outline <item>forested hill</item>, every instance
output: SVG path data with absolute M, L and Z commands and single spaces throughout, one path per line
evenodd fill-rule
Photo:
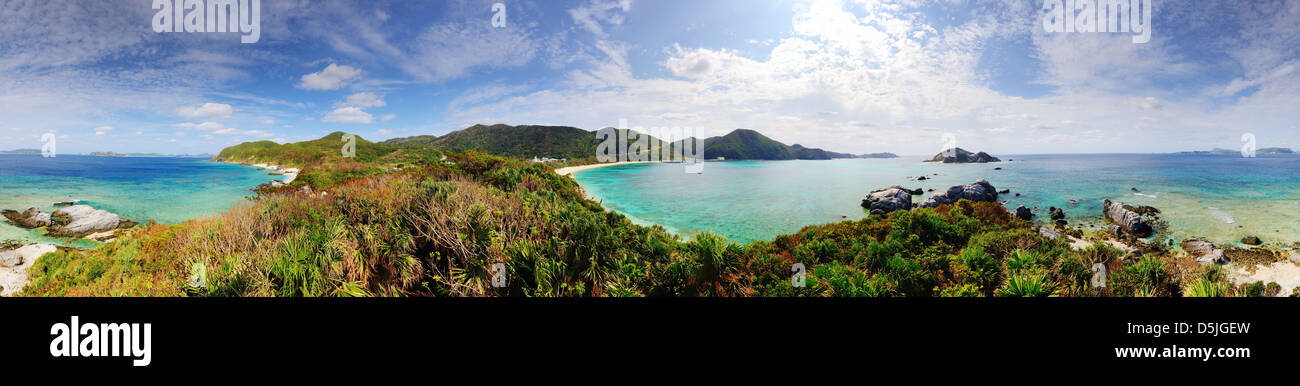
M 424 136 L 390 139 L 382 143 L 390 145 L 405 145 L 422 143 L 447 152 L 460 152 L 472 150 L 487 154 L 520 158 L 544 157 L 577 159 L 595 156 L 596 147 L 599 141 L 593 132 L 572 127 L 531 125 L 515 126 L 497 124 L 495 125 L 475 125 L 465 129 L 452 132 L 440 137 Z

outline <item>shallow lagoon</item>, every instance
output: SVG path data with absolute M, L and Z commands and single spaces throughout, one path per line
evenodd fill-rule
M 896 184 L 911 188 L 943 190 L 949 186 L 986 179 L 1000 190 L 1009 189 L 1011 193 L 1000 197 L 1010 209 L 1020 205 L 1037 208 L 1038 220 L 1046 222 L 1048 206 L 1064 207 L 1071 225 L 1101 226 L 1101 201 L 1108 199 L 1139 205 L 1150 205 L 1162 210 L 1176 240 L 1194 236 L 1207 237 L 1218 244 L 1237 243 L 1243 236 L 1256 235 L 1269 244 L 1300 244 L 1300 155 L 1262 155 L 1254 159 L 1228 155 L 1119 154 L 1091 155 L 1039 155 L 1001 156 L 1014 161 L 988 164 L 924 164 L 919 157 L 817 161 L 735 161 L 706 163 L 704 174 L 685 174 L 680 164 L 620 165 L 581 171 L 574 176 L 589 193 L 607 208 L 624 214 L 641 224 L 658 224 L 682 236 L 708 230 L 743 244 L 797 231 L 804 226 L 865 217 L 859 201 L 870 191 Z M 927 176 L 930 180 L 914 181 L 908 177 Z M 917 203 L 932 193 L 915 198 Z

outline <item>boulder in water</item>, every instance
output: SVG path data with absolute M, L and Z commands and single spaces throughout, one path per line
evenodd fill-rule
M 920 207 L 936 207 L 942 205 L 955 203 L 963 199 L 972 201 L 993 202 L 997 201 L 998 194 L 996 189 L 989 183 L 985 180 L 981 179 L 971 184 L 963 185 L 955 185 L 951 187 L 946 191 L 930 197 L 920 204 Z
M 1181 247 L 1199 263 L 1204 265 L 1217 264 L 1222 265 L 1230 262 L 1224 251 L 1218 248 L 1212 243 L 1203 239 L 1192 239 L 1181 242 Z
M 1249 236 L 1242 239 L 1241 242 L 1248 245 L 1257 246 L 1262 244 L 1262 241 L 1257 237 L 1253 236 Z
M 1153 229 L 1142 217 L 1139 213 L 1131 209 L 1122 202 L 1113 202 L 1106 200 L 1103 208 L 1105 216 L 1108 220 L 1119 226 L 1119 229 L 1125 233 L 1140 238 L 1144 238 L 1149 236 L 1153 233 Z
M 52 219 L 50 214 L 46 213 L 41 213 L 37 208 L 30 208 L 22 212 L 12 210 L 4 210 L 0 212 L 5 217 L 12 223 L 17 226 L 24 228 L 38 228 L 52 225 Z
M 1015 217 L 1022 220 L 1031 220 L 1035 216 L 1030 209 L 1026 207 L 1022 206 L 1018 206 L 1015 210 Z
M 885 214 L 899 210 L 908 210 L 912 208 L 912 190 L 896 185 L 886 188 L 877 190 L 869 193 L 867 197 L 863 199 L 861 206 L 870 210 L 870 214 Z
M 81 237 L 89 234 L 118 228 L 122 223 L 119 216 L 105 210 L 95 209 L 87 205 L 74 205 L 55 211 L 52 215 L 55 224 L 50 229 L 50 235 L 57 237 Z

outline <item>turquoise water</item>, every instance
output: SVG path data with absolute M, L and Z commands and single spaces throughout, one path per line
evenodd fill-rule
M 1038 208 L 1038 220 L 1046 220 L 1048 206 L 1062 207 L 1073 225 L 1101 227 L 1101 202 L 1106 199 L 1160 208 L 1172 231 L 1164 236 L 1177 239 L 1200 235 L 1221 244 L 1237 243 L 1243 236 L 1256 235 L 1269 244 L 1291 245 L 1300 242 L 1300 155 L 1261 155 L 1257 158 L 1222 155 L 1027 155 L 1001 157 L 1014 161 L 989 164 L 923 164 L 918 156 L 884 160 L 869 159 L 820 161 L 735 161 L 706 163 L 704 174 L 686 174 L 678 164 L 643 164 L 610 166 L 578 172 L 575 177 L 592 196 L 607 208 L 624 214 L 641 224 L 658 224 L 686 238 L 698 231 L 714 232 L 740 243 L 771 239 L 777 235 L 797 232 L 802 227 L 865 217 L 859 202 L 869 191 L 897 184 L 912 188 L 943 190 L 950 185 L 969 183 L 982 177 L 998 188 L 1012 191 L 1000 197 L 1010 209 L 1020 205 Z M 933 180 L 915 181 L 908 178 L 925 175 Z M 919 203 L 932 192 L 913 199 Z
M 72 155 L 62 155 L 52 158 L 44 158 L 38 155 L 0 155 L 0 209 L 22 210 L 34 206 L 45 212 L 56 210 L 52 203 L 75 199 L 99 209 L 109 210 L 125 219 L 144 223 L 150 220 L 165 223 L 173 223 L 220 212 L 254 193 L 249 190 L 260 184 L 285 177 L 268 175 L 268 171 L 246 166 L 208 162 L 202 159 L 162 157 L 99 157 Z M 90 247 L 94 242 L 47 238 L 33 231 L 15 227 L 0 219 L 0 241 L 49 242 L 67 246 Z

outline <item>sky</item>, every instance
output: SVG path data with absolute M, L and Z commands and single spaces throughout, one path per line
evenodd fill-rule
M 631 127 L 690 127 L 709 137 L 748 127 L 782 142 L 844 152 L 931 155 L 951 145 L 996 154 L 1089 153 L 1145 153 L 1242 147 L 1244 134 L 1254 135 L 1258 147 L 1300 147 L 1300 1 L 1154 1 L 1150 42 L 1134 44 L 1131 33 L 1048 32 L 1044 26 L 1044 1 L 865 0 L 825 1 L 747 0 L 363 0 L 351 1 L 261 0 L 258 42 L 241 44 L 241 33 L 155 33 L 153 1 L 0 0 L 0 149 L 41 148 L 41 135 L 54 131 L 62 153 L 104 151 L 185 154 L 213 153 L 244 141 L 296 142 L 343 130 L 370 140 L 445 133 L 482 123 L 565 125 L 594 130 L 627 120 Z M 505 4 L 504 26 L 493 26 L 493 3 Z

